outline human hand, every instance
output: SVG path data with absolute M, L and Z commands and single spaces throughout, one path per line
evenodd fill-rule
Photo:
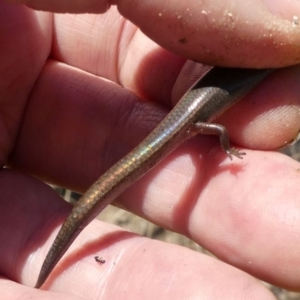
M 163 49 L 147 38 L 131 24 L 124 21 L 113 8 L 106 15 L 54 15 L 47 13 L 34 12 L 24 7 L 11 7 L 1 4 L 1 50 L 0 63 L 2 138 L 1 157 L 3 166 L 8 162 L 15 170 L 1 172 L 1 234 L 2 276 L 32 286 L 36 279 L 43 259 L 62 221 L 71 209 L 58 198 L 54 192 L 35 179 L 19 174 L 20 170 L 59 184 L 83 191 L 110 165 L 125 154 L 144 137 L 167 112 L 172 100 L 176 101 L 191 82 L 183 78 L 195 78 L 202 69 Z M 298 225 L 297 176 L 298 164 L 280 155 L 269 152 L 247 151 L 247 157 L 242 161 L 228 162 L 213 138 L 198 137 L 177 150 L 118 199 L 118 204 L 158 224 L 187 235 L 219 256 L 224 263 L 180 247 L 138 237 L 113 226 L 95 221 L 79 237 L 48 282 L 53 292 L 65 292 L 59 297 L 111 298 L 121 293 L 129 298 L 185 298 L 190 297 L 218 299 L 240 299 L 247 296 L 251 299 L 273 299 L 271 295 L 248 275 L 228 265 L 233 265 L 255 276 L 276 284 L 299 289 L 297 263 Z M 273 149 L 292 138 L 298 130 L 298 67 L 279 72 L 270 78 L 246 99 L 222 117 L 236 143 L 257 149 Z M 261 58 L 267 54 L 262 49 L 259 56 L 246 56 L 254 49 L 234 47 L 217 56 L 218 42 L 214 48 L 215 64 L 276 67 L 296 62 L 297 34 L 292 31 L 284 37 L 279 31 L 277 39 L 289 39 L 294 42 L 268 55 L 269 63 Z M 44 293 L 3 279 L 1 285 L 11 298 L 25 292 L 41 297 Z M 197 53 L 194 45 L 173 51 L 194 59 L 192 52 L 199 56 L 196 60 L 214 63 L 211 58 Z M 107 260 L 101 268 L 93 259 L 100 253 Z M 132 8 L 141 19 L 146 27 L 151 21 Z M 159 42 L 160 33 L 157 29 L 151 36 Z M 275 107 L 276 111 L 269 115 L 257 116 Z M 239 55 L 233 51 L 244 51 L 243 65 Z M 256 115 L 256 122 L 248 123 Z

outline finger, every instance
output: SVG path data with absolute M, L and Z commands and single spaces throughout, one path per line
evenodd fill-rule
M 151 38 L 167 49 L 184 56 L 197 61 L 214 65 L 246 67 L 272 67 L 294 64 L 298 62 L 298 52 L 296 44 L 299 37 L 295 27 L 299 26 L 292 21 L 296 11 L 300 10 L 300 3 L 292 2 L 290 7 L 286 2 L 274 4 L 270 1 L 263 1 L 255 0 L 244 2 L 233 0 L 221 1 L 207 1 L 200 3 L 193 0 L 181 2 L 170 1 L 166 3 L 149 1 L 147 3 L 138 1 L 117 1 L 119 12 L 134 23 Z M 151 21 L 145 21 L 144 16 L 150 14 Z M 292 58 L 287 58 L 291 54 Z
M 34 299 L 49 300 L 53 299 L 62 300 L 74 300 L 78 299 L 78 300 L 82 299 L 81 297 L 75 298 L 72 296 L 68 295 L 64 293 L 50 292 L 46 292 L 42 290 L 33 289 L 33 288 L 25 286 L 25 285 L 18 284 L 7 279 L 0 279 L 0 283 L 1 295 L 3 299 L 19 299 L 24 298 L 24 295 L 30 299 Z
M 131 24 L 123 20 L 115 9 L 111 9 L 107 14 L 98 16 L 82 15 L 57 15 L 55 18 L 56 29 L 52 54 L 53 59 L 63 62 L 78 68 L 113 81 L 132 91 L 143 98 L 168 103 L 170 96 L 170 92 L 185 60 L 163 49 L 144 35 Z M 194 74 L 190 72 L 185 75 L 188 79 Z M 94 26 L 95 23 L 99 24 L 99 28 Z M 110 34 L 106 34 L 109 28 Z
M 63 65 L 49 62 L 38 82 L 26 111 L 21 132 L 14 152 L 11 156 L 11 164 L 15 167 L 55 183 L 61 184 L 77 190 L 84 191 L 101 174 L 116 161 L 133 149 L 157 124 L 168 111 L 157 104 L 142 101 L 131 93 L 114 84 Z M 261 105 L 252 105 L 252 118 L 260 114 L 265 111 L 274 111 L 272 124 L 276 124 L 276 118 L 281 118 L 281 122 L 290 125 L 281 127 L 281 134 L 265 125 L 261 127 L 259 136 L 249 131 L 249 138 L 243 134 L 251 124 L 241 123 L 250 113 L 242 108 L 234 113 L 235 115 L 224 123 L 232 132 L 235 141 L 241 144 L 245 141 L 244 146 L 259 145 L 264 149 L 265 135 L 268 135 L 270 149 L 277 148 L 293 138 L 298 130 L 299 126 L 298 118 L 293 116 L 298 114 L 299 98 L 298 72 L 291 72 L 288 82 L 290 97 L 283 99 L 278 90 L 286 91 L 285 79 L 278 80 L 280 74 L 275 75 L 267 80 L 258 88 L 257 93 L 263 100 Z M 258 97 L 254 94 L 245 100 L 245 105 L 250 105 Z M 207 151 L 210 146 L 205 142 L 198 151 Z M 277 85 L 275 94 L 271 94 L 269 86 L 274 86 L 274 80 Z M 270 128 L 265 134 L 263 128 Z M 277 109 L 279 100 L 282 106 Z M 262 117 L 260 123 L 265 124 Z
M 165 113 L 161 107 L 155 104 L 143 102 L 133 94 L 113 83 L 98 78 L 89 74 L 64 65 L 49 61 L 36 85 L 35 93 L 33 93 L 26 110 L 19 139 L 11 156 L 10 164 L 16 168 L 28 171 L 48 181 L 63 184 L 75 189 L 79 188 L 78 183 L 83 183 L 84 189 L 94 181 L 95 175 L 101 173 L 119 158 L 123 156 L 148 134 L 155 126 Z M 131 138 L 126 134 L 133 130 L 132 126 L 136 126 L 137 131 L 131 134 Z M 39 138 L 31 146 L 32 138 Z M 84 174 L 77 171 L 85 169 Z M 122 127 L 126 132 L 119 132 Z M 26 155 L 31 160 L 26 162 Z M 40 154 L 36 156 L 37 150 Z
M 37 13 L 23 6 L 11 6 L 0 3 L 0 107 L 0 166 L 4 165 L 10 152 L 12 151 L 17 137 L 28 98 L 49 54 L 51 46 L 51 17 L 49 13 Z
M 61 14 L 55 15 L 55 35 L 53 41 L 53 46 L 51 56 L 53 59 L 117 83 L 145 99 L 150 100 L 170 103 L 170 92 L 181 69 L 186 60 L 164 49 L 148 38 L 142 33 L 131 23 L 127 21 L 119 14 L 115 8 L 111 8 L 105 15 L 65 15 Z
M 299 111 L 300 102 L 298 96 L 300 92 L 299 82 L 300 70 L 299 66 L 283 69 L 273 74 L 269 79 L 269 84 L 266 80 L 258 89 L 254 90 L 248 96 L 248 100 L 239 102 L 236 106 L 225 115 L 220 118 L 220 122 L 229 123 L 228 120 L 235 120 L 228 128 L 232 135 L 233 141 L 252 149 L 260 149 L 264 150 L 273 149 L 277 149 L 287 145 L 294 140 L 298 136 L 300 128 Z M 239 114 L 239 111 L 244 112 L 244 115 Z M 246 129 L 241 131 L 240 128 Z
M 186 152 L 170 162 L 165 162 L 163 171 L 154 170 L 147 175 L 118 199 L 118 204 L 126 209 L 142 216 L 161 226 L 188 236 L 223 260 L 269 283 L 289 289 L 300 290 L 299 269 L 294 267 L 300 263 L 298 254 L 299 234 L 299 179 L 298 172 L 300 164 L 280 154 L 248 151 L 244 160 L 221 162 L 222 158 L 215 158 L 215 153 L 212 149 L 209 157 L 200 156 L 195 145 L 194 154 L 186 156 Z M 201 144 L 197 143 L 199 149 Z
M 113 299 L 122 293 L 131 299 L 152 299 L 157 295 L 170 299 L 204 298 L 209 299 L 274 299 L 270 292 L 248 275 L 217 260 L 181 247 L 139 237 L 114 226 L 97 221 L 90 225 L 75 243 L 50 278 L 45 288 L 56 292 L 80 298 L 84 292 L 84 298 L 93 299 Z M 0 238 L 6 240 L 6 244 L 0 247 L 1 261 L 1 273 L 26 285 L 33 286 L 42 261 L 57 231 L 57 227 L 67 212 L 65 203 L 58 200 L 53 191 L 33 179 L 8 171 L 2 171 L 0 178 L 0 187 L 2 196 L 0 216 L 1 227 Z M 100 265 L 95 261 L 94 256 L 100 254 L 106 261 Z M 26 191 L 25 198 L 21 199 L 19 191 L 15 188 L 16 184 L 21 190 Z M 27 291 L 37 296 L 39 291 Z M 16 227 L 19 229 L 15 236 L 13 232 Z M 24 199 L 29 209 L 24 209 Z M 38 197 L 44 197 L 44 202 L 39 201 Z M 4 201 L 9 196 L 11 201 Z
M 276 71 L 260 84 L 244 98 L 217 119 L 216 123 L 225 124 L 230 134 L 231 141 L 247 148 L 254 149 L 268 150 L 281 148 L 295 139 L 298 135 L 300 126 L 299 117 L 299 107 L 300 103 L 298 94 L 300 93 L 299 83 L 300 69 L 298 65 L 294 67 L 286 68 Z M 175 103 L 180 99 L 190 85 L 203 74 L 203 65 L 188 62 L 182 69 L 175 83 L 172 95 Z
M 282 287 L 293 290 L 300 290 L 299 271 L 295 266 L 299 264 L 299 257 L 297 249 L 299 241 L 299 186 L 299 163 L 281 154 L 260 152 L 247 152 L 247 159 L 227 171 L 222 168 L 216 171 L 214 178 L 203 190 L 192 213 L 189 225 L 191 236 L 206 248 L 213 251 L 219 258 L 250 273 L 263 280 Z M 223 192 L 228 193 L 225 197 Z
M 100 13 L 106 11 L 112 4 L 116 4 L 121 14 L 135 24 L 152 39 L 167 49 L 193 60 L 214 65 L 249 67 L 278 67 L 299 63 L 299 41 L 297 13 L 300 9 L 300 5 L 297 1 L 276 3 L 269 1 L 252 0 L 251 4 L 234 0 L 205 2 L 200 5 L 198 1 L 192 0 L 183 2 L 165 1 L 110 1 L 61 1 L 11 0 L 11 2 L 24 3 L 36 9 L 64 12 L 89 12 Z

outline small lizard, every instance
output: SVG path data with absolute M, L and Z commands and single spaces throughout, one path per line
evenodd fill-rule
M 237 149 L 231 148 L 226 128 L 222 125 L 210 123 L 223 113 L 251 90 L 268 75 L 274 70 L 270 69 L 253 69 L 221 68 L 215 67 L 209 71 L 190 88 L 172 110 L 141 143 L 100 177 L 85 193 L 76 204 L 67 218 L 54 241 L 44 261 L 35 287 L 40 288 L 58 262 L 81 231 L 109 204 L 119 195 L 136 181 L 144 175 L 172 151 L 185 141 L 199 133 L 206 134 L 214 134 L 220 137 L 221 147 L 232 160 L 232 155 L 242 158 L 245 153 L 241 153 Z

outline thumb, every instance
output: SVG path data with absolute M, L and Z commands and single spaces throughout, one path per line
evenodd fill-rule
M 180 1 L 164 1 L 146 0 L 142 1 L 124 0 L 118 1 L 118 8 L 121 14 L 137 25 L 144 33 L 164 47 L 173 52 L 196 61 L 212 65 L 247 67 L 280 67 L 299 63 L 300 29 L 298 22 L 297 11 L 300 15 L 300 2 L 292 1 L 287 1 L 257 0 L 247 1 L 223 0 L 199 1 L 192 0 Z
M 280 67 L 299 63 L 300 59 L 299 53 L 300 47 L 300 30 L 297 12 L 300 16 L 300 1 L 290 1 L 255 0 L 249 1 L 225 0 L 221 1 L 217 0 L 203 1 L 194 0 L 176 1 L 145 0 L 141 1 L 135 0 L 52 0 L 48 1 L 32 0 L 5 0 L 10 2 L 23 3 L 35 9 L 60 12 L 79 13 L 87 12 L 102 13 L 108 10 L 111 5 L 116 5 L 120 13 L 126 18 L 138 26 L 146 35 L 165 48 L 184 57 L 200 62 L 213 65 L 247 67 Z

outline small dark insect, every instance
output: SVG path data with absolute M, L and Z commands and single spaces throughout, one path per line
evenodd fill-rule
M 99 256 L 95 256 L 94 258 L 96 262 L 98 262 L 99 264 L 103 264 L 107 261 L 101 258 L 103 257 L 98 258 L 100 257 Z

